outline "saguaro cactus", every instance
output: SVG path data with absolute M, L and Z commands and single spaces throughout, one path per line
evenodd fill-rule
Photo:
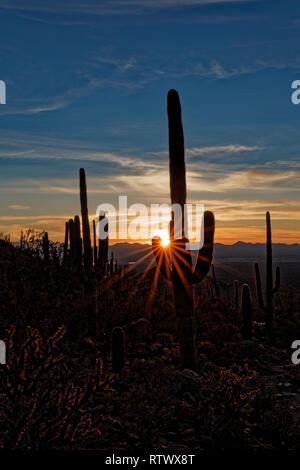
M 98 243 L 99 243 L 98 258 L 98 263 L 102 270 L 104 270 L 106 266 L 108 257 L 108 246 L 109 242 L 108 233 L 108 220 L 105 215 L 105 213 L 101 213 L 99 216 L 99 227 L 101 223 L 102 222 L 104 226 L 104 232 L 107 233 L 107 237 L 104 239 L 99 238 Z
M 84 252 L 83 256 L 84 262 L 84 266 L 87 273 L 89 273 L 92 268 L 92 255 L 91 244 L 90 227 L 88 215 L 87 192 L 85 171 L 82 167 L 79 172 L 80 176 L 80 196 L 81 208 L 82 220 L 83 242 Z
M 69 230 L 70 248 L 70 254 L 71 264 L 73 263 L 74 259 L 75 252 L 74 239 L 74 223 L 73 219 L 69 219 L 68 226 Z
M 266 214 L 266 303 L 264 303 L 262 294 L 261 281 L 259 267 L 257 263 L 255 263 L 256 284 L 257 290 L 257 296 L 259 305 L 266 315 L 266 326 L 269 330 L 272 326 L 273 322 L 273 310 L 274 312 L 273 300 L 274 294 L 277 293 L 280 287 L 280 268 L 276 266 L 275 283 L 273 287 L 272 254 L 272 245 L 271 222 L 270 214 L 268 211 Z
M 96 227 L 95 220 L 93 220 L 93 248 L 94 266 L 98 265 L 97 264 L 98 252 L 97 248 L 96 231 Z
M 117 373 L 121 371 L 124 366 L 125 358 L 125 350 L 124 331 L 123 329 L 119 327 L 115 327 L 112 332 L 112 370 Z
M 64 244 L 63 259 L 63 263 L 65 266 L 67 259 L 68 254 L 68 250 L 69 232 L 69 224 L 68 220 L 65 224 L 65 235 Z
M 191 288 L 192 284 L 202 281 L 208 273 L 212 260 L 215 226 L 213 213 L 206 211 L 204 215 L 204 246 L 199 250 L 195 266 L 193 268 L 191 254 L 184 245 L 188 242 L 182 222 L 181 227 L 181 233 L 178 235 L 178 228 L 174 226 L 174 216 L 170 224 L 170 247 L 164 248 L 159 237 L 153 238 L 152 243 L 153 253 L 160 271 L 173 284 L 175 311 L 178 321 L 178 332 L 181 349 L 183 367 L 196 367 L 196 349 L 194 319 L 194 306 Z M 170 90 L 167 98 L 169 137 L 169 161 L 171 204 L 179 204 L 182 212 L 182 219 L 184 219 L 184 207 L 186 203 L 186 177 L 184 151 L 184 139 L 181 116 L 181 108 L 178 93 L 174 90 Z M 170 259 L 166 253 L 169 249 Z
M 248 285 L 244 284 L 242 288 L 242 300 L 241 298 L 242 320 L 243 325 L 242 328 L 242 334 L 245 340 L 246 339 L 250 339 L 252 335 L 252 310 L 251 303 L 250 290 Z
M 74 218 L 74 261 L 76 266 L 78 270 L 82 270 L 82 240 L 81 236 L 80 219 L 78 215 L 77 214 Z

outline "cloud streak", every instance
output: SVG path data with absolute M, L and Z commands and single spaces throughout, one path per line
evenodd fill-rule
M 163 2 L 160 0 L 129 0 L 103 0 L 100 2 L 85 2 L 73 0 L 71 3 L 53 1 L 50 3 L 43 3 L 38 0 L 34 1 L 19 1 L 12 3 L 7 0 L 0 0 L 0 9 L 13 10 L 18 11 L 56 14 L 75 15 L 107 15 L 109 16 L 120 15 L 141 14 L 158 10 L 166 10 L 174 8 L 179 8 L 208 5 L 238 3 L 253 3 L 261 0 L 164 0 Z

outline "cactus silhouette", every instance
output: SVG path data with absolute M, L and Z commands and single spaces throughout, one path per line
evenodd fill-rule
M 87 275 L 91 271 L 92 267 L 92 255 L 91 244 L 90 227 L 88 215 L 87 192 L 85 171 L 82 167 L 79 172 L 80 180 L 80 197 L 81 207 L 82 221 L 83 243 L 84 250 L 83 257 L 84 261 L 84 265 Z
M 96 227 L 95 220 L 93 220 L 93 252 L 94 264 L 96 267 L 97 263 L 98 255 L 96 235 Z
M 273 300 L 274 294 L 277 293 L 280 287 L 280 268 L 276 266 L 275 283 L 273 287 L 272 248 L 272 244 L 271 221 L 270 214 L 268 211 L 266 214 L 266 303 L 264 303 L 263 299 L 260 274 L 258 263 L 255 263 L 256 284 L 257 292 L 257 296 L 259 305 L 266 315 L 266 326 L 268 329 L 272 328 L 273 322 L 273 310 L 274 312 Z
M 246 339 L 250 339 L 252 335 L 252 310 L 251 303 L 250 290 L 248 285 L 244 284 L 242 288 L 241 308 L 242 310 L 242 334 L 245 340 Z
M 109 241 L 108 236 L 108 219 L 106 218 L 104 213 L 99 214 L 99 234 L 100 232 L 100 228 L 102 223 L 103 225 L 103 231 L 107 233 L 107 238 L 103 239 L 99 238 L 98 242 L 99 246 L 98 253 L 98 263 L 99 267 L 103 270 L 105 269 L 107 263 L 108 251 L 108 245 Z
M 64 243 L 63 260 L 63 265 L 65 265 L 67 260 L 68 252 L 69 233 L 69 222 L 66 222 L 65 225 L 65 236 Z
M 69 231 L 70 249 L 70 254 L 71 264 L 73 264 L 74 260 L 75 253 L 74 238 L 74 223 L 73 219 L 69 219 L 68 225 Z
M 121 371 L 124 366 L 125 356 L 125 344 L 124 331 L 123 329 L 119 327 L 115 327 L 112 331 L 112 370 L 117 373 Z
M 78 270 L 82 270 L 82 240 L 81 236 L 80 219 L 78 215 L 77 214 L 74 218 L 74 263 Z
M 153 253 L 157 264 L 157 268 L 168 280 L 172 282 L 174 294 L 175 311 L 178 321 L 178 333 L 181 349 L 182 363 L 183 367 L 196 367 L 196 350 L 194 316 L 194 306 L 191 285 L 201 281 L 207 276 L 212 260 L 215 226 L 213 213 L 206 211 L 204 215 L 204 246 L 199 250 L 195 266 L 192 265 L 191 253 L 187 250 L 185 245 L 187 241 L 183 223 L 184 217 L 184 207 L 186 203 L 186 176 L 184 152 L 184 139 L 181 116 L 181 108 L 178 93 L 174 90 L 170 90 L 168 94 L 167 103 L 169 138 L 169 164 L 170 182 L 171 204 L 180 206 L 182 215 L 181 228 L 178 230 L 178 220 L 174 220 L 174 213 L 170 225 L 170 242 L 169 247 L 164 248 L 159 237 L 153 237 L 152 242 Z

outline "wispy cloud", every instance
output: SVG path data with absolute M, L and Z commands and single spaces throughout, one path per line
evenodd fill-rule
M 19 204 L 11 204 L 13 205 L 9 205 L 9 208 L 13 210 L 28 210 L 32 207 L 28 206 Z
M 186 150 L 186 154 L 192 156 L 200 156 L 218 153 L 226 153 L 233 154 L 245 152 L 251 152 L 259 150 L 263 150 L 263 147 L 258 146 L 254 146 L 234 144 L 224 145 L 204 147 L 199 147 L 189 148 Z
M 14 10 L 28 12 L 51 13 L 61 13 L 71 15 L 119 15 L 140 14 L 150 12 L 154 10 L 164 10 L 174 8 L 178 8 L 216 4 L 229 3 L 253 3 L 261 0 L 163 0 L 165 1 L 157 0 L 103 0 L 100 2 L 85 2 L 73 0 L 72 3 L 59 2 L 54 0 L 50 3 L 43 3 L 38 0 L 20 1 L 12 3 L 7 0 L 0 1 L 0 8 L 10 10 Z

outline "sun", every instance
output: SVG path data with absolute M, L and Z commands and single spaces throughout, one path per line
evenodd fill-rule
M 164 247 L 166 247 L 168 246 L 170 242 L 168 230 L 166 229 L 161 229 L 163 230 L 158 230 L 155 234 L 155 235 L 160 237 L 161 241 L 161 245 Z

